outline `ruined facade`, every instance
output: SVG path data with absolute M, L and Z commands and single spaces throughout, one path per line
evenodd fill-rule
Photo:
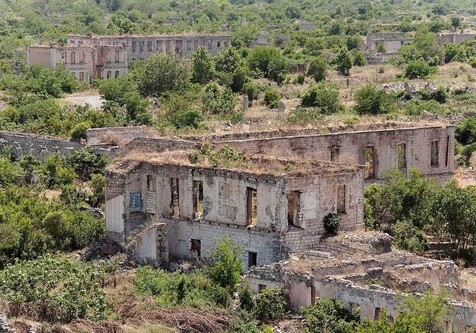
M 366 54 L 367 61 L 371 64 L 375 64 L 383 62 L 397 56 L 400 48 L 404 45 L 413 41 L 413 36 L 409 34 L 401 32 L 379 32 L 377 33 L 370 33 L 362 39 L 360 46 L 360 50 Z M 475 40 L 475 33 L 473 32 L 458 33 L 452 32 L 444 32 L 437 35 L 437 41 L 440 45 L 449 44 L 458 44 L 465 41 Z
M 109 154 L 123 159 L 111 167 L 106 174 L 106 215 L 108 236 L 126 246 L 131 246 L 141 253 L 136 256 L 155 260 L 165 258 L 156 248 L 168 249 L 165 257 L 186 258 L 198 251 L 203 257 L 213 245 L 213 239 L 228 234 L 245 249 L 244 259 L 245 267 L 251 262 L 259 265 L 280 260 L 293 253 L 317 248 L 324 234 L 323 217 L 330 213 L 340 214 L 343 230 L 354 230 L 362 227 L 364 185 L 381 180 L 389 169 L 400 169 L 403 173 L 415 168 L 427 175 L 444 182 L 452 177 L 454 166 L 454 126 L 426 126 L 422 127 L 403 127 L 318 134 L 315 130 L 304 130 L 300 133 L 286 132 L 248 133 L 210 136 L 174 138 L 154 137 L 153 131 L 144 131 L 148 137 L 141 137 L 139 132 L 125 128 L 118 129 L 122 138 L 128 137 L 129 142 L 120 147 L 113 147 Z M 203 142 L 208 142 L 217 150 L 230 147 L 260 167 L 250 169 L 237 166 L 225 168 L 195 165 L 186 158 L 203 147 Z M 88 141 L 100 146 L 101 136 L 113 136 L 105 130 L 91 130 Z M 278 172 L 273 169 L 274 164 L 282 165 Z M 152 225 L 161 225 L 159 233 Z M 162 240 L 153 242 L 158 237 Z
M 205 35 L 195 34 L 191 35 L 162 35 L 148 36 L 130 35 L 120 36 L 72 35 L 68 36 L 66 46 L 48 46 L 38 45 L 30 46 L 27 51 L 27 65 L 41 65 L 51 69 L 63 64 L 80 81 L 89 81 L 96 78 L 110 78 L 117 77 L 127 72 L 128 65 L 131 61 L 144 59 L 156 53 L 164 53 L 184 57 L 191 55 L 199 47 L 206 47 L 210 53 L 215 54 L 221 49 L 230 46 L 230 37 L 226 35 Z
M 128 246 L 132 246 L 142 259 L 157 263 L 158 259 L 162 260 L 170 256 L 175 258 L 206 257 L 215 240 L 228 235 L 244 248 L 243 259 L 246 267 L 274 262 L 287 257 L 289 253 L 316 247 L 320 237 L 324 232 L 322 221 L 325 215 L 335 212 L 341 216 L 342 230 L 355 230 L 363 225 L 362 197 L 363 193 L 363 167 L 341 164 L 250 156 L 246 161 L 246 167 L 214 167 L 191 163 L 189 159 L 193 151 L 177 151 L 159 154 L 149 154 L 138 157 L 127 157 L 109 167 L 106 173 L 106 221 L 108 237 Z M 157 247 L 168 250 L 165 254 L 157 251 Z M 157 228 L 163 231 L 157 234 Z
M 449 307 L 443 331 L 460 333 L 473 332 L 476 325 L 476 287 L 469 282 L 476 277 L 472 270 L 460 270 L 452 260 L 440 261 L 418 256 L 404 251 L 390 251 L 391 241 L 389 235 L 373 233 L 350 233 L 327 239 L 321 243 L 317 251 L 307 251 L 293 257 L 289 260 L 260 267 L 253 267 L 246 275 L 244 281 L 255 293 L 267 288 L 277 288 L 283 290 L 292 309 L 296 310 L 313 304 L 320 298 L 332 298 L 342 300 L 353 313 L 359 309 L 361 319 L 377 320 L 384 309 L 392 322 L 395 319 L 405 294 L 421 294 L 428 291 L 436 292 L 442 290 L 446 293 Z

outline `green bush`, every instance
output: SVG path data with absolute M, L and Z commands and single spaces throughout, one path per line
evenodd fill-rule
M 269 89 L 265 91 L 264 101 L 265 103 L 268 108 L 273 109 L 277 108 L 280 98 L 279 94 L 278 92 L 274 90 Z
M 338 231 L 340 227 L 341 221 L 340 217 L 338 214 L 332 213 L 328 213 L 323 219 L 324 228 L 327 234 L 337 234 Z
M 256 100 L 258 97 L 259 91 L 258 87 L 254 82 L 250 81 L 244 84 L 242 88 L 242 93 L 248 96 L 249 104 L 251 107 L 253 100 Z
M 284 75 L 288 72 L 289 68 L 289 63 L 285 56 L 282 55 L 279 49 L 271 47 L 256 47 L 251 49 L 247 58 L 247 60 L 250 70 L 259 72 L 265 77 L 273 80 L 279 83 L 283 81 Z
M 94 174 L 103 174 L 105 168 L 107 164 L 107 160 L 104 156 L 100 155 L 93 150 L 89 148 L 83 148 L 73 152 L 66 158 L 66 162 L 82 180 L 90 180 L 93 173 Z
M 86 139 L 86 134 L 88 129 L 92 127 L 92 124 L 89 122 L 80 122 L 74 126 L 70 133 L 70 138 L 75 141 L 79 141 L 82 139 Z
M 306 107 L 318 107 L 322 114 L 332 114 L 343 110 L 343 106 L 340 101 L 339 92 L 336 86 L 328 83 L 323 82 L 319 82 L 319 83 L 311 87 L 303 94 L 301 102 L 301 106 Z
M 410 79 L 421 78 L 425 78 L 432 72 L 431 68 L 427 62 L 423 60 L 416 60 L 409 62 L 405 68 L 405 72 L 404 73 L 405 77 L 409 78 Z
M 306 319 L 306 324 L 305 333 L 319 333 L 323 332 L 334 333 L 353 333 L 356 326 L 359 323 L 360 319 L 359 313 L 352 314 L 352 313 L 348 311 L 345 305 L 341 300 L 329 299 L 322 299 L 317 301 L 315 305 L 302 309 L 302 312 Z
M 227 89 L 223 89 L 215 82 L 211 82 L 205 86 L 203 95 L 202 100 L 205 110 L 213 114 L 217 114 L 224 115 L 231 114 L 236 104 L 235 98 L 231 90 Z
M 356 112 L 360 115 L 375 115 L 388 113 L 395 109 L 395 97 L 382 90 L 378 90 L 373 86 L 368 85 L 359 89 L 355 94 L 356 104 L 354 108 Z
M 216 241 L 215 246 L 210 252 L 209 255 L 212 264 L 209 271 L 210 279 L 216 284 L 224 288 L 228 288 L 230 290 L 234 290 L 241 277 L 241 273 L 244 269 L 243 264 L 243 259 L 242 248 L 234 244 L 233 240 L 228 236 Z
M 68 323 L 75 319 L 85 319 L 98 320 L 105 319 L 106 309 L 105 292 L 98 286 L 103 274 L 99 268 L 88 264 L 61 259 L 45 258 L 32 261 L 19 262 L 8 266 L 0 272 L 0 298 L 9 302 L 10 315 L 15 316 L 27 315 L 39 321 L 46 321 L 52 323 Z
M 285 315 L 285 311 L 286 303 L 280 291 L 276 289 L 266 289 L 258 293 L 255 297 L 255 310 L 254 312 L 257 319 L 263 321 L 269 321 L 282 319 Z
M 457 124 L 455 131 L 455 137 L 458 142 L 464 145 L 470 144 L 476 142 L 476 117 L 468 117 Z
M 323 58 L 321 57 L 317 57 L 310 63 L 308 71 L 308 75 L 313 77 L 316 82 L 319 82 L 325 80 L 325 78 L 327 71 L 328 65 L 327 61 Z

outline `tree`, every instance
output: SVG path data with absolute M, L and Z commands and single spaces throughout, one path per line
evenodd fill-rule
M 234 290 L 240 279 L 243 268 L 243 259 L 242 248 L 234 244 L 233 239 L 229 236 L 227 236 L 215 242 L 215 247 L 210 251 L 209 256 L 212 263 L 209 272 L 210 277 L 213 282 L 224 288 L 228 288 L 230 290 Z
M 220 114 L 222 115 L 231 114 L 233 110 L 236 103 L 233 93 L 228 89 L 223 89 L 215 82 L 211 82 L 205 86 L 204 93 L 202 99 L 204 108 L 209 112 L 215 114 Z
M 319 82 L 325 80 L 325 77 L 327 72 L 328 64 L 326 60 L 321 57 L 317 57 L 310 63 L 307 75 L 312 76 L 316 82 Z
M 436 34 L 431 32 L 427 29 L 422 28 L 417 31 L 414 38 L 412 43 L 406 44 L 402 46 L 399 50 L 399 52 L 404 60 L 407 62 L 414 60 L 422 59 L 432 65 L 437 65 L 442 58 L 443 54 L 442 46 L 438 43 L 437 39 Z
M 105 176 L 101 174 L 93 174 L 91 178 L 91 184 L 92 196 L 90 200 L 93 207 L 98 207 L 103 204 L 105 203 Z
M 265 77 L 273 80 L 279 83 L 283 81 L 284 75 L 288 72 L 289 68 L 289 64 L 288 60 L 284 57 L 278 49 L 273 47 L 256 47 L 251 50 L 247 58 L 248 64 L 252 71 L 257 71 Z
M 341 75 L 343 75 L 348 76 L 350 70 L 352 66 L 352 58 L 350 52 L 346 49 L 342 48 L 337 54 L 333 62 L 336 66 L 337 69 Z
M 175 92 L 183 90 L 188 87 L 190 80 L 190 73 L 187 67 L 182 63 L 180 59 L 168 55 L 160 54 L 156 54 L 146 59 L 143 64 L 139 67 L 137 75 L 139 92 L 144 96 L 151 96 L 158 97 L 170 92 Z
M 197 83 L 203 85 L 209 82 L 214 79 L 215 73 L 215 67 L 214 60 L 205 47 L 199 47 L 192 56 L 192 82 Z
M 451 20 L 451 26 L 456 30 L 459 26 L 460 28 L 461 22 L 461 18 L 459 17 L 452 17 Z
M 304 107 L 318 107 L 323 114 L 332 114 L 340 111 L 344 108 L 340 101 L 339 93 L 336 86 L 334 85 L 323 82 L 318 83 L 310 88 L 303 94 L 301 104 Z
M 455 137 L 460 144 L 467 145 L 476 142 L 476 117 L 468 117 L 463 120 L 456 126 L 455 133 Z
M 393 110 L 395 106 L 394 97 L 388 93 L 382 90 L 377 90 L 374 86 L 366 85 L 358 90 L 355 95 L 356 104 L 354 108 L 356 112 L 360 115 L 371 115 L 384 114 L 389 112 Z
M 93 150 L 89 148 L 84 148 L 77 150 L 68 156 L 66 159 L 67 164 L 73 168 L 74 170 L 82 180 L 90 180 L 93 174 L 103 174 L 107 161 L 103 156 L 98 154 Z
M 222 72 L 230 74 L 234 73 L 237 69 L 243 65 L 243 60 L 241 56 L 235 48 L 230 47 L 218 53 L 215 59 L 215 67 L 218 72 Z
M 255 302 L 254 311 L 256 318 L 262 321 L 278 320 L 284 318 L 286 303 L 281 292 L 276 289 L 265 289 L 255 296 Z

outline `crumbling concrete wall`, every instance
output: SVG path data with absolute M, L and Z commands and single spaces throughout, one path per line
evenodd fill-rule
M 157 267 L 166 264 L 169 260 L 167 225 L 166 223 L 155 223 L 150 225 L 145 226 L 143 230 L 140 230 L 135 236 L 127 245 L 131 253 L 131 257 L 140 264 L 149 264 Z
M 69 141 L 47 136 L 37 135 L 31 134 L 0 131 L 0 147 L 10 150 L 14 159 L 20 159 L 24 156 L 29 155 L 33 156 L 40 160 L 43 160 L 45 156 L 54 153 L 59 153 L 65 157 L 76 150 L 81 148 L 80 144 L 75 142 Z

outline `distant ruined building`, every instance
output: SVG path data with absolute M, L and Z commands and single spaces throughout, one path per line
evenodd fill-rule
M 128 71 L 128 65 L 131 61 L 144 59 L 152 55 L 159 53 L 183 57 L 189 57 L 198 47 L 204 47 L 212 54 L 216 54 L 222 49 L 231 46 L 230 36 L 223 34 L 218 35 L 208 34 L 185 34 L 181 35 L 153 35 L 149 36 L 131 35 L 114 36 L 82 35 L 69 35 L 65 46 L 53 45 L 49 46 L 43 45 L 34 45 L 29 47 L 27 51 L 27 65 L 41 65 L 49 68 L 53 68 L 63 65 L 74 75 L 77 80 L 88 82 L 93 79 L 111 78 L 120 76 Z

